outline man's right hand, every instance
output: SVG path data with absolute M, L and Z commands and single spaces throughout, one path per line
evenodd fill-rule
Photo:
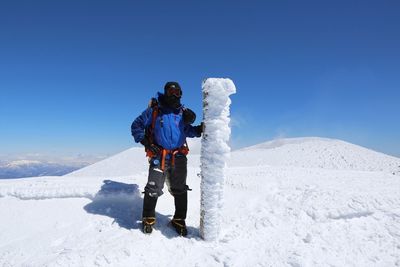
M 150 143 L 148 139 L 146 137 L 144 138 L 140 142 L 145 148 L 145 149 L 150 151 L 154 154 L 156 155 L 159 154 L 160 150 L 160 148 L 159 147 L 155 145 Z

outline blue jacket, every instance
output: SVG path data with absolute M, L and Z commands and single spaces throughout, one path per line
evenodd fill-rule
M 158 114 L 153 131 L 153 139 L 156 144 L 168 150 L 173 150 L 181 147 L 185 142 L 187 137 L 200 137 L 200 136 L 192 125 L 185 124 L 183 120 L 183 106 L 177 109 L 173 109 L 165 106 L 163 106 L 163 94 L 158 93 Z M 131 126 L 131 133 L 137 143 L 142 141 L 145 136 L 145 132 L 152 123 L 152 118 L 153 108 L 149 107 L 139 116 L 134 120 Z

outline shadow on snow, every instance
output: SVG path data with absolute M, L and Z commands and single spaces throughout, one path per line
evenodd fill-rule
M 141 231 L 141 216 L 143 201 L 142 195 L 137 184 L 129 184 L 108 180 L 104 180 L 100 190 L 95 196 L 91 203 L 87 204 L 84 208 L 87 213 L 106 216 L 114 219 L 114 223 L 116 223 L 121 227 L 129 230 L 133 229 L 137 229 Z M 165 215 L 157 212 L 156 214 L 157 222 L 155 228 L 168 238 L 173 238 L 177 237 L 176 232 L 170 227 L 168 225 L 173 215 Z M 188 227 L 188 237 L 191 238 L 191 237 L 195 238 L 199 237 L 199 229 L 192 227 Z

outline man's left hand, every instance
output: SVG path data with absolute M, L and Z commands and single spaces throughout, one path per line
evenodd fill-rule
M 202 121 L 202 123 L 196 126 L 194 126 L 195 130 L 198 135 L 201 135 L 203 133 L 204 129 L 204 124 Z

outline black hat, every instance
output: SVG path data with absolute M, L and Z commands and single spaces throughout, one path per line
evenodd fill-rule
M 164 93 L 166 93 L 168 89 L 179 89 L 182 93 L 182 90 L 179 84 L 179 83 L 171 81 L 169 82 L 167 82 L 164 87 Z

